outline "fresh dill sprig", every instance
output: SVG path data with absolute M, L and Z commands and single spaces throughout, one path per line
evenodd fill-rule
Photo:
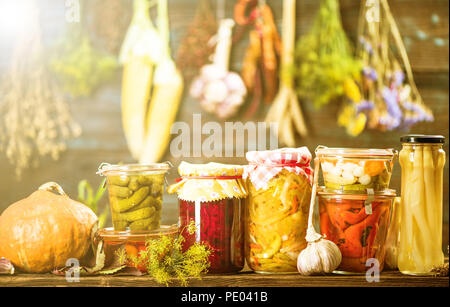
M 195 243 L 183 253 L 183 246 L 184 238 L 181 231 L 176 237 L 164 235 L 157 239 L 148 240 L 146 243 L 146 249 L 139 252 L 138 256 L 128 255 L 127 259 L 134 267 L 145 267 L 149 275 L 154 278 L 159 283 L 168 286 L 172 279 L 178 280 L 182 286 L 188 286 L 188 278 L 201 278 L 201 273 L 206 273 L 210 265 L 209 258 L 211 251 L 208 246 L 202 243 Z M 192 234 L 195 230 L 195 225 L 192 221 L 187 227 L 187 231 Z

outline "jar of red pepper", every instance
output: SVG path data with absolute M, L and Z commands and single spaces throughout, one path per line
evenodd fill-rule
M 240 271 L 244 265 L 244 199 L 248 196 L 242 180 L 243 167 L 239 166 L 214 163 L 204 164 L 193 164 L 182 162 L 179 167 L 180 181 L 167 189 L 169 193 L 177 192 L 179 200 L 179 226 L 185 239 L 184 250 L 196 242 L 207 244 L 211 249 L 209 273 L 230 273 Z M 194 220 L 196 227 L 195 233 L 191 234 L 187 231 L 187 226 Z

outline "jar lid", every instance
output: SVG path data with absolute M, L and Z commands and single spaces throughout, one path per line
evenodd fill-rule
M 100 165 L 96 174 L 109 176 L 110 175 L 126 175 L 130 173 L 140 173 L 138 174 L 147 173 L 163 173 L 167 172 L 170 168 L 170 164 L 166 162 L 164 163 L 142 164 L 121 164 L 123 165 L 118 164 L 116 165 L 107 163 L 103 163 Z
M 238 165 L 224 164 L 211 162 L 206 164 L 193 164 L 183 161 L 179 165 L 178 169 L 180 176 L 185 177 L 214 177 L 218 176 L 222 177 L 233 176 L 242 176 L 243 170 L 243 166 Z
M 315 152 L 317 156 L 332 156 L 360 158 L 369 157 L 381 157 L 390 158 L 394 157 L 396 151 L 393 149 L 375 149 L 353 148 L 330 148 L 323 146 L 319 146 Z
M 367 199 L 370 194 L 366 193 L 347 192 L 347 193 L 339 191 L 327 189 L 326 187 L 320 187 L 318 191 L 318 195 L 322 197 L 329 198 L 345 199 L 354 200 L 363 200 Z M 392 189 L 385 189 L 380 191 L 373 191 L 373 195 L 374 199 L 381 198 L 392 198 L 396 197 L 396 191 Z
M 445 137 L 440 135 L 422 135 L 416 134 L 418 135 L 406 135 L 401 137 L 400 140 L 403 143 L 421 143 L 440 144 L 444 144 L 445 142 Z
M 202 164 L 192 164 L 185 162 L 181 162 L 178 169 L 181 179 L 176 183 L 169 186 L 167 190 L 169 194 L 177 193 L 179 199 L 187 201 L 200 202 L 205 202 L 214 201 L 231 198 L 245 198 L 247 194 L 244 182 L 242 176 L 244 170 L 243 166 L 214 163 Z
M 114 230 L 114 227 L 99 229 L 96 234 L 96 238 L 106 241 L 114 241 L 118 242 L 127 241 L 136 241 L 140 242 L 158 238 L 164 235 L 172 236 L 177 235 L 179 230 L 177 225 L 161 225 L 159 229 L 148 231 L 129 231 L 131 230 L 120 231 Z

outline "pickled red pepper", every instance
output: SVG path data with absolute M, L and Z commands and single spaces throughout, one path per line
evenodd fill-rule
M 380 262 L 381 269 L 384 263 L 384 241 L 386 237 L 392 199 L 377 200 L 370 203 L 372 212 L 369 215 L 366 211 L 365 201 L 362 199 L 346 199 L 345 196 L 340 196 L 344 199 L 336 198 L 328 198 L 320 197 L 319 201 L 320 209 L 320 230 L 326 235 L 328 239 L 336 243 L 341 251 L 343 258 L 339 269 L 352 272 L 363 272 L 367 269 L 366 264 L 367 259 L 372 258 L 377 258 Z

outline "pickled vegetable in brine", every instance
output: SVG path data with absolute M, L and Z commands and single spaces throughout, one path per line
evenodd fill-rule
M 404 142 L 399 158 L 402 169 L 402 183 L 401 220 L 400 237 L 398 253 L 398 268 L 402 273 L 414 275 L 428 275 L 434 267 L 440 266 L 445 262 L 442 248 L 443 172 L 445 161 L 445 153 L 442 149 L 443 137 L 437 136 L 410 136 L 401 138 Z
M 162 198 L 164 183 L 164 173 L 159 174 L 143 175 L 133 175 L 107 176 L 113 226 L 115 230 L 125 230 L 128 228 L 133 231 L 151 230 L 159 228 L 160 222 L 162 203 Z
M 246 212 L 246 254 L 247 262 L 251 269 L 257 272 L 297 272 L 297 257 L 300 251 L 306 247 L 307 243 L 305 239 L 311 192 L 311 186 L 306 178 L 283 169 L 279 174 L 269 181 L 267 189 L 256 190 L 254 186 L 250 184 L 248 202 Z

